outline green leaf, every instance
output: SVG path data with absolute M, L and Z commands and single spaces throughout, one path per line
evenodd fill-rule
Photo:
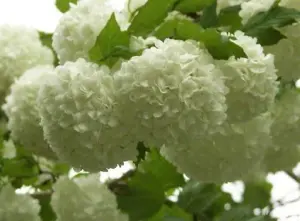
M 243 203 L 252 208 L 263 208 L 267 207 L 270 203 L 271 197 L 272 184 L 271 184 L 267 182 L 257 182 L 255 183 L 245 183 L 245 187 L 244 198 Z
M 200 18 L 199 22 L 202 27 L 205 28 L 217 27 L 218 23 L 218 19 L 216 11 L 217 3 L 215 0 L 212 4 L 205 8 L 204 9 Z
M 95 62 L 100 64 L 104 62 L 111 66 L 120 57 L 126 57 L 130 56 L 129 43 L 130 45 L 130 37 L 127 31 L 121 31 L 121 30 L 117 22 L 114 14 L 113 14 L 102 31 L 99 34 L 95 43 L 94 47 L 90 49 L 89 53 L 89 57 L 91 61 Z
M 229 211 L 225 211 L 218 220 L 219 221 L 249 221 L 253 218 L 254 218 L 253 210 L 251 208 L 247 207 L 244 207 L 241 206 L 230 209 Z
M 57 66 L 59 62 L 55 51 L 54 50 L 52 46 L 52 38 L 53 34 L 51 33 L 39 32 L 40 39 L 43 45 L 51 49 L 55 57 L 54 64 L 56 66 Z
M 216 0 L 183 0 L 179 2 L 176 7 L 175 10 L 179 11 L 183 13 L 193 13 L 201 11 L 201 10 L 207 6 L 211 5 Z
M 25 158 L 17 159 L 19 158 L 14 158 L 12 159 L 4 159 L 3 162 L 2 174 L 5 176 L 16 177 L 25 178 L 29 178 L 35 176 L 39 174 L 39 170 L 37 166 L 34 161 L 29 158 Z
M 271 45 L 278 42 L 281 39 L 285 37 L 279 33 L 276 29 L 293 23 L 300 18 L 300 11 L 290 8 L 286 8 L 277 6 L 272 8 L 268 11 L 259 13 L 251 18 L 249 20 L 244 26 L 242 30 L 248 35 L 258 38 L 259 43 L 263 45 Z
M 52 170 L 52 173 L 55 175 L 62 175 L 66 174 L 70 171 L 71 167 L 67 164 L 62 163 L 58 163 L 56 164 L 55 164 Z
M 70 8 L 70 3 L 77 4 L 77 1 L 79 0 L 56 0 L 56 6 L 59 10 L 60 11 L 63 13 L 67 12 Z
M 56 219 L 56 215 L 53 210 L 50 204 L 51 198 L 51 194 L 44 193 L 46 194 L 41 193 L 40 194 L 36 194 L 32 196 L 40 201 L 39 202 L 39 203 L 41 207 L 40 213 L 39 214 L 42 220 L 43 221 L 55 221 Z
M 194 181 L 190 181 L 183 189 L 179 196 L 178 201 L 178 205 L 182 208 L 191 213 L 196 214 L 212 217 L 216 216 L 224 211 L 224 207 L 226 203 L 231 203 L 232 201 L 231 197 L 229 194 L 222 192 L 221 187 L 215 184 L 209 184 L 201 183 Z
M 145 37 L 154 30 L 157 26 L 161 24 L 167 16 L 169 11 L 173 10 L 172 9 L 175 5 L 178 0 L 148 0 L 146 4 L 139 8 L 136 15 L 131 22 L 131 24 L 128 31 L 134 35 L 141 36 Z
M 192 21 L 175 19 L 175 20 L 169 21 L 163 24 L 155 31 L 155 36 L 162 40 L 166 38 L 172 38 L 176 39 L 185 40 L 192 39 L 203 43 L 206 47 L 212 56 L 216 59 L 227 59 L 234 54 L 237 57 L 246 57 L 244 51 L 237 45 L 230 41 L 228 37 L 223 36 L 215 28 L 204 29 L 200 26 Z
M 158 150 L 154 148 L 152 148 L 150 152 L 148 152 L 144 161 L 140 163 L 138 170 L 146 173 L 150 173 L 154 176 L 159 180 L 163 187 L 164 191 L 184 185 L 185 181 L 183 175 L 178 172 L 175 166 L 174 166 L 161 156 Z
M 122 192 L 122 194 L 117 195 L 118 206 L 121 210 L 129 215 L 131 221 L 138 221 L 150 218 L 152 216 L 159 211 L 164 202 L 165 199 L 163 187 L 157 178 L 151 174 L 142 173 L 138 172 L 128 181 L 128 185 Z
M 233 32 L 237 30 L 241 29 L 242 25 L 241 21 L 241 17 L 239 16 L 239 12 L 241 8 L 240 5 L 235 6 L 229 7 L 228 7 L 221 10 L 218 16 L 218 26 L 227 26 L 231 29 L 229 31 Z
M 193 221 L 193 219 L 192 215 L 187 213 L 176 205 L 175 204 L 171 206 L 170 207 L 165 205 L 161 207 L 160 211 L 152 217 L 146 221 Z

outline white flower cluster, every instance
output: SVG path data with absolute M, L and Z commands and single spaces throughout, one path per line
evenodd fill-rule
M 0 36 L 0 102 L 3 99 L 10 85 L 13 83 L 14 79 L 20 76 L 28 69 L 33 67 L 37 65 L 43 65 L 52 64 L 54 59 L 53 55 L 50 49 L 42 45 L 39 39 L 39 35 L 37 31 L 33 29 L 21 26 L 15 25 L 0 25 L 0 31 L 1 35 Z
M 264 114 L 245 123 L 237 124 L 231 124 L 225 123 L 221 131 L 213 135 L 196 139 L 191 142 L 182 143 L 178 145 L 168 146 L 164 146 L 160 152 L 171 162 L 178 167 L 179 171 L 194 179 L 207 182 L 221 183 L 241 179 L 247 180 L 252 171 L 252 168 L 262 161 L 267 148 L 269 147 L 271 140 L 270 135 L 270 128 L 272 121 L 269 114 Z
M 281 170 L 290 169 L 296 166 L 299 161 L 300 155 L 300 139 L 299 135 L 300 131 L 300 91 L 293 89 L 288 89 L 284 91 L 280 98 L 274 105 L 271 111 L 274 122 L 271 128 L 271 134 L 273 138 L 273 146 L 269 149 L 267 153 L 264 161 L 267 171 L 276 171 Z
M 144 141 L 148 144 L 158 147 L 169 141 L 172 142 L 180 137 L 181 132 L 188 132 L 190 137 L 213 133 L 226 119 L 226 111 L 225 96 L 227 89 L 224 85 L 221 72 L 213 63 L 214 61 L 210 54 L 198 44 L 193 41 L 181 41 L 168 39 L 163 42 L 159 41 L 155 42 L 155 46 L 145 50 L 141 56 L 137 56 L 122 64 L 121 68 L 114 76 L 116 92 L 116 102 L 123 113 L 121 120 L 128 129 L 132 130 L 139 141 Z
M 10 185 L 8 184 L 0 189 L 0 221 L 25 221 L 23 220 L 32 221 L 41 221 L 39 214 L 40 208 L 40 204 L 39 206 L 38 200 L 34 199 L 29 196 L 25 195 L 18 195 L 15 193 L 15 189 Z
M 114 167 L 127 160 L 134 160 L 137 154 L 136 145 L 136 141 L 133 136 L 128 136 L 130 128 L 121 126 L 119 117 L 115 112 L 115 97 L 114 83 L 109 69 L 106 67 L 87 62 L 83 59 L 80 59 L 75 62 L 67 62 L 63 66 L 59 66 L 55 69 L 53 74 L 47 79 L 47 84 L 42 85 L 38 98 L 38 103 L 44 135 L 50 146 L 59 158 L 68 162 L 73 166 L 92 171 L 96 171 L 103 170 Z
M 3 106 L 3 110 L 8 117 L 8 128 L 11 132 L 12 139 L 19 141 L 24 147 L 29 149 L 35 154 L 51 158 L 55 158 L 55 155 L 49 147 L 47 143 L 44 139 L 42 127 L 40 125 L 40 118 L 37 105 L 37 98 L 39 90 L 41 86 L 47 79 L 47 74 L 51 73 L 53 67 L 49 65 L 50 66 L 37 66 L 33 68 L 28 70 L 12 85 L 10 94 L 6 98 L 6 102 Z
M 67 220 L 78 221 L 87 221 L 85 220 L 94 221 L 128 221 L 128 216 L 119 211 L 115 195 L 111 192 L 105 184 L 100 183 L 98 174 L 91 174 L 85 177 L 81 177 L 71 180 L 66 177 L 62 177 L 55 183 L 54 188 L 54 192 L 51 201 L 51 205 L 57 216 L 57 221 L 63 221 Z
M 269 10 L 274 4 L 277 1 L 275 0 L 251 0 L 249 1 L 244 1 L 241 5 L 241 9 L 239 13 L 239 15 L 242 19 L 242 23 L 244 24 L 247 23 L 250 18 L 261 12 L 265 12 Z
M 287 38 L 281 39 L 277 44 L 265 47 L 265 52 L 272 53 L 275 57 L 275 65 L 278 70 L 277 75 L 281 77 L 285 81 L 296 80 L 300 78 L 300 23 L 285 27 L 280 30 Z
M 280 0 L 279 5 L 279 6 L 288 8 L 292 8 L 298 10 L 300 10 L 300 7 L 299 0 Z
M 67 12 L 63 15 L 58 24 L 53 36 L 53 47 L 57 54 L 59 59 L 62 64 L 68 61 L 75 61 L 79 58 L 89 59 L 88 52 L 94 45 L 97 37 L 106 24 L 113 12 L 113 8 L 109 5 L 107 0 L 83 0 L 79 1 L 77 5 L 73 7 Z
M 228 109 L 227 113 L 229 121 L 236 122 L 246 121 L 267 111 L 271 106 L 274 103 L 275 97 L 278 91 L 278 85 L 276 71 L 274 64 L 274 57 L 270 54 L 265 55 L 263 52 L 263 48 L 257 43 L 257 39 L 245 35 L 240 31 L 236 31 L 233 37 L 237 40 L 231 40 L 242 48 L 247 56 L 247 58 L 236 58 L 233 56 L 227 60 L 218 62 L 224 74 L 226 85 L 230 90 L 226 98 L 227 100 Z

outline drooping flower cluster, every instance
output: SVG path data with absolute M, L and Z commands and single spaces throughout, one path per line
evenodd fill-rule
M 106 24 L 112 14 L 113 10 L 110 4 L 109 5 L 107 0 L 82 0 L 84 1 L 79 1 L 77 5 L 73 7 L 66 13 L 63 16 L 60 20 L 57 26 L 53 36 L 53 47 L 57 54 L 59 59 L 62 64 L 68 61 L 75 61 L 79 58 L 89 59 L 88 54 L 89 51 L 94 45 L 97 37 Z
M 271 139 L 269 135 L 272 121 L 269 114 L 264 114 L 245 123 L 235 124 L 231 124 L 225 123 L 221 131 L 218 133 L 205 137 L 200 137 L 189 142 L 185 142 L 185 140 L 181 143 L 175 144 L 168 146 L 167 145 L 162 148 L 161 153 L 171 162 L 178 167 L 179 171 L 196 180 L 209 182 L 220 183 L 241 179 L 246 180 L 254 167 L 263 160 L 263 157 L 270 144 Z M 183 136 L 189 137 L 189 134 L 184 134 Z
M 55 155 L 49 147 L 44 139 L 43 132 L 42 128 L 40 124 L 40 119 L 37 104 L 37 98 L 39 90 L 42 84 L 47 82 L 47 74 L 51 74 L 53 67 L 49 65 L 50 66 L 37 66 L 33 68 L 28 70 L 12 85 L 10 94 L 6 98 L 6 102 L 3 106 L 3 110 L 8 117 L 8 128 L 11 132 L 11 135 L 13 139 L 19 142 L 35 154 L 51 158 L 55 158 Z
M 261 46 L 257 43 L 257 39 L 245 35 L 240 30 L 234 33 L 236 40 L 232 40 L 235 44 L 239 45 L 244 51 L 247 56 L 246 58 L 236 58 L 233 56 L 227 60 L 218 62 L 224 74 L 226 85 L 230 90 L 226 98 L 227 100 L 228 110 L 227 112 L 229 120 L 235 122 L 247 121 L 256 116 L 267 111 L 273 103 L 278 90 L 278 85 L 276 71 L 274 64 L 274 57 L 270 54 L 265 55 Z
M 285 81 L 296 80 L 300 78 L 300 23 L 297 23 L 290 26 L 285 27 L 280 29 L 281 33 L 287 37 L 280 40 L 277 44 L 265 47 L 265 52 L 272 53 L 275 57 L 275 64 L 278 71 L 277 75 L 281 77 Z
M 124 214 L 119 211 L 115 195 L 111 192 L 106 185 L 100 183 L 98 174 L 91 174 L 85 177 L 81 177 L 71 180 L 66 177 L 62 177 L 58 180 L 54 186 L 54 192 L 52 196 L 51 203 L 52 207 L 55 212 L 57 216 L 57 221 L 63 221 L 67 220 L 78 221 L 87 221 L 85 220 L 94 221 L 128 221 L 128 217 Z M 66 203 L 66 198 L 68 200 Z
M 273 140 L 273 146 L 269 148 L 264 161 L 265 166 L 267 171 L 275 171 L 289 169 L 295 167 L 299 161 L 300 155 L 300 139 L 299 135 L 300 131 L 300 110 L 298 105 L 300 105 L 300 92 L 294 88 L 292 89 L 286 89 L 280 97 L 280 99 L 276 102 L 271 110 L 272 116 L 274 121 L 271 128 L 271 133 Z
M 191 137 L 215 132 L 226 118 L 226 111 L 225 96 L 227 89 L 224 85 L 221 72 L 213 63 L 213 59 L 207 51 L 194 41 L 181 41 L 168 39 L 163 42 L 157 40 L 155 46 L 145 50 L 141 56 L 132 57 L 129 61 L 123 63 L 121 69 L 114 75 L 114 79 L 116 86 L 116 102 L 123 113 L 122 120 L 127 127 L 134 132 L 139 140 L 146 142 L 147 144 L 159 147 L 169 140 L 179 139 L 180 134 L 187 131 Z
M 114 167 L 126 160 L 134 160 L 136 156 L 136 142 L 133 137 L 128 135 L 130 129 L 120 124 L 119 116 L 115 114 L 115 93 L 113 80 L 109 69 L 105 66 L 100 66 L 88 62 L 83 59 L 80 59 L 75 62 L 67 62 L 65 65 L 57 67 L 52 75 L 47 80 L 47 84 L 42 85 L 38 98 L 38 102 L 44 135 L 49 144 L 58 157 L 68 162 L 75 167 L 93 171 L 103 170 Z
M 22 221 L 26 220 L 35 221 L 41 221 L 39 214 L 40 210 L 40 206 L 38 202 L 38 200 L 34 199 L 27 195 L 18 195 L 15 193 L 15 189 L 9 184 L 0 189 L 0 221 Z
M 0 36 L 0 101 L 2 101 L 10 85 L 13 83 L 14 79 L 20 76 L 28 69 L 33 67 L 37 65 L 49 65 L 53 63 L 53 55 L 50 49 L 42 45 L 39 39 L 39 35 L 37 31 L 33 29 L 21 26 L 15 25 L 0 25 L 0 31 L 1 35 Z

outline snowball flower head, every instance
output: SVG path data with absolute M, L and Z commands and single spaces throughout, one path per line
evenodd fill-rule
M 239 15 L 242 19 L 242 23 L 245 24 L 247 23 L 250 18 L 261 12 L 265 12 L 269 10 L 274 4 L 277 1 L 275 0 L 251 0 L 249 1 L 244 1 L 241 5 L 241 9 L 239 13 Z
M 234 124 L 225 123 L 223 126 L 223 130 L 211 136 L 203 137 L 186 142 L 182 142 L 177 144 L 169 145 L 164 146 L 161 150 L 162 155 L 177 167 L 179 171 L 185 174 L 192 179 L 204 182 L 223 183 L 242 179 L 246 181 L 252 169 L 257 164 L 261 162 L 266 150 L 270 143 L 270 138 L 269 133 L 272 120 L 268 114 L 264 114 L 255 118 L 246 123 Z M 184 136 L 189 137 L 188 133 Z
M 33 67 L 37 65 L 49 65 L 53 63 L 54 59 L 52 52 L 49 48 L 43 46 L 39 39 L 39 35 L 37 31 L 33 29 L 21 26 L 15 25 L 0 25 L 0 89 L 0 100 L 4 99 L 6 93 L 10 85 L 13 83 L 14 79 L 20 76 L 28 69 Z
M 105 66 L 100 66 L 88 62 L 83 59 L 80 59 L 75 62 L 68 62 L 63 65 L 56 68 L 53 75 L 47 79 L 47 83 L 42 86 L 38 98 L 38 102 L 41 119 L 45 137 L 57 156 L 71 164 L 72 166 L 90 171 L 96 171 L 103 170 L 107 168 L 113 168 L 127 160 L 135 160 L 137 153 L 135 139 L 128 135 L 127 128 L 120 125 L 118 117 L 114 115 L 115 108 L 113 79 L 109 69 Z
M 128 216 L 119 211 L 115 195 L 111 192 L 105 184 L 100 183 L 98 174 L 89 174 L 91 175 L 84 176 L 71 180 L 66 177 L 62 177 L 58 180 L 54 186 L 54 192 L 51 201 L 51 205 L 57 216 L 57 221 L 63 221 L 67 220 L 78 221 L 87 221 L 85 220 L 94 221 L 128 221 Z
M 55 155 L 48 145 L 44 139 L 42 126 L 41 128 L 40 123 L 41 120 L 39 114 L 37 104 L 37 98 L 39 90 L 41 86 L 47 79 L 47 75 L 52 73 L 53 66 L 37 66 L 33 68 L 28 70 L 12 85 L 10 94 L 6 98 L 6 102 L 3 106 L 3 109 L 8 118 L 8 128 L 11 132 L 11 135 L 13 139 L 19 142 L 26 148 L 27 148 L 35 154 L 51 158 L 56 158 Z
M 158 147 L 168 140 L 177 139 L 182 132 L 188 132 L 191 137 L 206 133 L 214 133 L 226 118 L 226 113 L 225 96 L 227 89 L 224 85 L 221 72 L 216 67 L 213 63 L 214 61 L 210 54 L 202 47 L 197 43 L 193 41 L 182 41 L 168 39 L 164 41 L 156 41 L 154 46 L 145 50 L 141 56 L 135 56 L 128 61 L 123 63 L 120 71 L 114 75 L 116 92 L 116 102 L 119 106 L 118 109 L 122 112 L 123 116 L 121 120 L 133 134 L 136 134 L 138 141 L 145 141 L 148 145 Z
M 279 6 L 288 8 L 292 8 L 298 10 L 300 10 L 300 7 L 299 0 L 282 0 L 279 2 Z
M 57 54 L 59 59 L 62 64 L 68 61 L 75 61 L 79 58 L 83 58 L 88 59 L 88 54 L 89 50 L 93 47 L 96 41 L 97 37 L 106 24 L 112 14 L 113 10 L 110 4 L 109 5 L 107 0 L 83 0 L 79 1 L 77 5 L 73 7 L 67 12 L 63 15 L 59 22 L 53 36 L 53 47 Z
M 281 33 L 288 37 L 280 40 L 277 44 L 265 47 L 265 51 L 274 55 L 275 57 L 275 65 L 278 70 L 277 75 L 281 77 L 285 81 L 297 80 L 300 76 L 300 23 L 294 24 L 280 29 Z
M 27 195 L 16 195 L 15 190 L 10 184 L 5 186 L 0 189 L 0 221 L 22 221 L 26 220 L 35 221 L 41 221 L 39 214 L 40 208 L 40 204 L 39 206 L 38 200 L 34 199 Z
M 299 136 L 300 130 L 300 92 L 294 88 L 292 89 L 286 89 L 275 104 L 271 110 L 274 120 L 271 128 L 271 132 L 273 139 L 273 146 L 269 149 L 265 158 L 266 169 L 273 172 L 278 170 L 291 169 L 296 166 L 300 159 L 300 145 L 299 147 L 300 140 Z
M 268 110 L 273 103 L 278 90 L 278 85 L 276 71 L 274 64 L 274 57 L 270 54 L 265 55 L 263 52 L 263 48 L 258 44 L 256 39 L 245 35 L 240 30 L 234 33 L 236 40 L 232 40 L 235 44 L 239 45 L 244 51 L 247 56 L 246 58 L 236 58 L 233 56 L 227 60 L 218 62 L 224 74 L 226 80 L 226 84 L 230 91 L 227 96 L 228 113 L 227 112 L 229 120 L 233 122 L 240 122 L 249 120 Z

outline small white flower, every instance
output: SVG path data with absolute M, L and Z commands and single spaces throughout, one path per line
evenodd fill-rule
M 11 159 L 15 157 L 16 155 L 16 149 L 14 144 L 12 140 L 7 140 L 9 141 L 5 141 L 3 142 L 2 157 L 5 159 Z

